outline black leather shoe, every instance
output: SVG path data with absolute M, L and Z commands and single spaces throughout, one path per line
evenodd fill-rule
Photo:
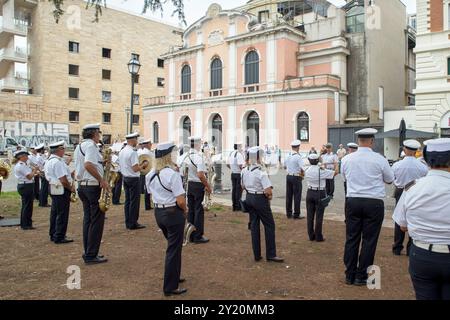
M 74 240 L 73 239 L 65 238 L 61 240 L 56 240 L 54 241 L 56 245 L 57 244 L 65 244 L 74 242 Z
M 284 262 L 284 259 L 279 257 L 273 257 L 271 258 L 267 258 L 267 261 L 271 262 L 275 262 L 280 263 Z
M 306 217 L 300 216 L 294 216 L 293 219 L 300 220 L 305 218 Z
M 262 258 L 260 255 L 259 257 L 255 257 L 255 261 L 258 262 L 262 260 Z
M 103 257 L 101 259 L 98 255 L 96 258 L 92 259 L 85 260 L 85 264 L 89 265 L 96 264 L 106 263 L 108 261 L 107 259 Z
M 356 278 L 353 284 L 356 286 L 366 286 L 367 284 L 367 279 L 360 279 Z
M 322 239 L 316 239 L 316 242 L 324 242 L 327 240 L 324 238 L 320 238 Z
M 345 280 L 346 285 L 353 285 L 354 283 L 354 279 L 349 277 L 346 277 Z
M 22 227 L 22 230 L 34 230 L 37 228 L 30 226 L 28 227 Z
M 393 251 L 393 255 L 400 256 L 401 256 L 401 251 Z
M 128 229 L 132 230 L 135 230 L 142 229 L 146 228 L 146 226 L 138 224 L 139 225 L 137 225 Z
M 180 278 L 179 281 L 179 283 L 183 283 L 187 280 L 184 278 Z
M 290 215 L 287 215 L 287 219 L 292 219 L 294 218 Z
M 199 239 L 195 239 L 194 238 L 193 243 L 197 244 L 208 243 L 209 241 L 209 239 L 205 237 L 203 237 Z
M 179 295 L 183 294 L 187 292 L 187 289 L 180 289 L 181 288 L 168 292 L 164 292 L 165 297 L 166 296 Z

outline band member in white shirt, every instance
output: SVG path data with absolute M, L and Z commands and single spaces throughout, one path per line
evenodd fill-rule
M 337 155 L 333 153 L 333 146 L 330 142 L 324 146 L 326 151 L 321 157 L 321 162 L 325 169 L 335 171 L 337 167 L 339 171 L 339 159 Z M 326 182 L 326 192 L 328 196 L 334 197 L 335 183 L 334 178 L 332 179 L 327 179 Z
M 387 160 L 382 156 L 372 150 L 375 140 L 376 129 L 368 128 L 356 132 L 359 146 L 358 151 L 344 157 L 342 161 L 342 174 L 347 183 L 347 202 L 346 235 L 344 261 L 346 268 L 346 283 L 350 285 L 365 286 L 368 278 L 367 269 L 373 265 L 378 240 L 384 217 L 385 184 L 391 184 L 394 180 L 394 174 Z
M 244 202 L 245 206 L 249 212 L 252 243 L 252 247 L 255 261 L 262 260 L 261 250 L 260 227 L 260 221 L 263 224 L 265 232 L 266 254 L 266 260 L 280 263 L 285 260 L 277 256 L 275 237 L 275 223 L 270 205 L 270 201 L 273 196 L 272 190 L 273 188 L 267 173 L 262 171 L 262 161 L 264 154 L 264 150 L 259 147 L 253 147 L 248 149 L 246 156 L 248 166 L 242 170 L 241 176 L 243 189 L 246 191 L 246 198 Z
M 121 173 L 118 152 L 114 151 L 111 158 L 112 162 L 115 166 L 112 170 L 116 172 L 117 172 L 118 176 L 116 183 L 113 188 L 112 191 L 113 196 L 112 197 L 112 204 L 115 205 L 121 205 L 120 200 L 123 182 L 123 178 Z
M 66 237 L 67 228 L 69 219 L 70 203 L 70 199 L 72 192 L 75 192 L 75 188 L 72 184 L 73 180 L 69 166 L 65 162 L 64 158 L 65 150 L 65 141 L 60 141 L 49 145 L 50 151 L 50 156 L 45 165 L 45 174 L 50 186 L 50 193 L 52 200 L 50 219 L 50 227 L 49 232 L 50 240 L 57 244 L 71 243 L 73 240 Z
M 107 262 L 107 259 L 100 255 L 99 252 L 104 226 L 105 214 L 100 210 L 99 201 L 102 188 L 111 193 L 109 183 L 103 179 L 104 172 L 103 159 L 96 144 L 100 141 L 101 133 L 99 124 L 87 124 L 83 129 L 82 136 L 84 140 L 75 150 L 75 155 L 76 175 L 79 187 L 78 192 L 79 197 L 83 204 L 84 217 L 83 222 L 83 239 L 84 251 L 83 258 L 86 264 L 97 264 Z
M 191 148 L 188 154 L 184 160 L 183 166 L 187 164 L 188 170 L 188 186 L 187 195 L 189 212 L 188 217 L 188 221 L 196 227 L 196 231 L 192 232 L 190 241 L 199 244 L 210 242 L 208 238 L 204 237 L 204 212 L 203 203 L 205 192 L 205 190 L 211 194 L 212 190 L 207 180 L 206 174 L 207 170 L 203 156 L 200 152 L 201 144 L 201 137 L 189 137 L 190 146 Z
M 155 154 L 156 160 L 155 166 L 146 177 L 146 186 L 153 196 L 155 207 L 155 217 L 158 225 L 168 242 L 166 254 L 163 291 L 166 296 L 183 294 L 188 291 L 179 287 L 179 283 L 186 281 L 180 277 L 181 273 L 181 269 L 182 249 L 185 223 L 187 212 L 185 190 L 183 189 L 181 177 L 175 170 L 176 153 L 175 146 L 172 142 L 167 142 L 158 144 Z
M 302 182 L 304 174 L 302 157 L 299 152 L 300 148 L 301 142 L 300 140 L 294 140 L 291 144 L 292 151 L 290 153 L 286 158 L 285 163 L 285 167 L 287 171 L 286 182 L 286 213 L 288 219 L 302 219 L 300 210 L 302 191 Z M 294 201 L 294 211 L 292 211 L 292 201 Z
M 34 167 L 39 167 L 39 155 L 36 149 L 37 146 L 32 146 L 31 148 L 30 146 L 31 153 L 29 156 L 29 163 Z M 34 177 L 34 196 L 35 200 L 39 200 L 40 184 L 40 176 L 38 175 Z
M 39 169 L 40 173 L 40 180 L 39 203 L 39 207 L 49 207 L 48 202 L 49 185 L 44 173 L 44 168 L 47 157 L 45 154 L 45 145 L 42 143 L 36 147 L 37 154 L 36 159 L 37 165 Z
M 245 163 L 244 158 L 241 152 L 242 143 L 235 143 L 234 146 L 234 151 L 231 152 L 228 158 L 227 165 L 229 169 L 230 167 L 231 172 L 232 190 L 232 203 L 233 211 L 241 211 L 240 202 L 242 194 L 241 179 L 241 172 L 243 167 Z
M 426 141 L 423 154 L 425 160 L 431 169 L 426 176 L 410 183 L 405 189 L 394 211 L 393 219 L 405 232 L 407 231 L 413 240 L 409 257 L 409 271 L 416 295 L 417 300 L 450 300 L 450 216 L 449 212 L 450 198 L 450 137 Z
M 138 223 L 140 207 L 140 171 L 148 165 L 148 163 L 141 166 L 139 164 L 138 155 L 136 149 L 138 142 L 139 133 L 134 133 L 126 136 L 127 142 L 127 146 L 119 153 L 119 160 L 123 177 L 123 181 L 125 193 L 125 204 L 124 208 L 126 228 L 130 230 L 136 230 L 145 228 L 145 226 Z
M 307 226 L 309 238 L 310 241 L 314 241 L 321 242 L 325 241 L 322 231 L 323 219 L 325 210 L 325 206 L 322 205 L 320 200 L 326 197 L 325 189 L 327 180 L 332 179 L 338 174 L 337 167 L 335 170 L 323 169 L 319 167 L 319 156 L 316 154 L 309 154 L 308 159 L 311 165 L 305 172 L 305 178 L 308 184 L 308 188 L 306 201 L 307 215 Z
M 14 174 L 18 184 L 17 189 L 21 197 L 22 207 L 21 205 L 20 225 L 22 230 L 31 230 L 35 229 L 32 225 L 33 203 L 34 182 L 34 178 L 38 173 L 38 169 L 29 167 L 27 164 L 29 153 L 24 150 L 19 150 L 14 153 L 14 158 L 18 161 L 14 167 Z
M 415 154 L 421 146 L 420 142 L 413 140 L 405 140 L 403 143 L 403 152 L 406 154 L 403 160 L 396 162 L 392 167 L 395 177 L 394 184 L 396 188 L 394 196 L 397 204 L 405 188 L 409 183 L 427 175 L 429 169 L 427 165 L 420 160 L 415 158 Z M 398 224 L 395 224 L 394 237 L 394 243 L 392 249 L 394 255 L 401 255 L 401 251 L 403 250 L 403 244 L 405 237 L 405 232 L 403 232 Z M 410 237 L 407 246 L 406 254 L 409 255 L 410 248 L 413 240 Z

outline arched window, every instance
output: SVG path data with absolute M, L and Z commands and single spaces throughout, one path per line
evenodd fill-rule
M 211 73 L 210 85 L 212 90 L 222 89 L 222 63 L 220 59 L 219 58 L 215 58 L 211 63 L 210 69 L 211 69 L 210 73 Z
M 223 126 L 221 115 L 217 114 L 213 117 L 212 122 L 212 130 L 211 141 L 213 145 L 216 149 L 217 154 L 218 153 L 222 151 L 222 124 Z
M 248 147 L 258 146 L 259 144 L 259 118 L 258 114 L 254 111 L 253 111 L 248 115 L 247 120 L 247 121 L 246 143 Z
M 251 51 L 249 52 L 248 52 L 245 58 L 245 85 L 258 84 L 259 82 L 259 56 L 257 52 L 255 51 Z
M 159 143 L 159 126 L 158 122 L 155 121 L 153 124 L 153 142 L 155 143 Z
M 183 94 L 192 92 L 191 91 L 191 68 L 189 65 L 185 65 L 182 69 L 181 74 L 181 93 Z
M 183 142 L 184 144 L 188 144 L 188 139 L 191 135 L 191 121 L 189 117 L 187 115 L 183 120 L 183 124 L 182 122 L 183 128 Z
M 307 113 L 305 112 L 300 112 L 297 117 L 297 136 L 299 140 L 304 141 L 309 141 L 309 117 Z

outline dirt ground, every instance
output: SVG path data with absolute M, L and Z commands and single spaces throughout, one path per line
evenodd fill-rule
M 251 248 L 250 233 L 247 229 L 248 215 L 243 213 L 234 213 L 225 207 L 215 207 L 213 211 L 207 212 L 205 219 L 205 236 L 211 239 L 211 243 L 198 245 L 190 244 L 183 249 L 182 276 L 188 280 L 182 285 L 190 291 L 178 299 L 237 299 L 242 300 L 265 299 L 415 299 L 407 268 L 408 261 L 406 256 L 396 257 L 391 254 L 392 229 L 383 228 L 375 262 L 381 269 L 381 290 L 370 290 L 365 287 L 348 286 L 344 284 L 344 267 L 342 262 L 345 228 L 342 222 L 326 221 L 324 227 L 325 243 L 308 242 L 305 220 L 292 221 L 280 215 L 275 216 L 278 255 L 285 258 L 285 263 L 254 262 Z M 114 207 L 107 213 L 101 251 L 110 261 L 106 264 L 85 266 L 81 258 L 82 250 L 82 214 L 81 203 L 72 206 L 68 232 L 68 236 L 75 240 L 73 244 L 56 245 L 48 240 L 49 208 L 35 208 L 33 218 L 36 231 L 23 231 L 17 228 L 0 228 L 0 299 L 166 299 L 162 293 L 162 282 L 166 242 L 156 225 L 153 211 L 141 211 L 140 223 L 147 225 L 146 229 L 130 232 L 124 228 L 123 206 Z M 69 290 L 66 285 L 67 266 L 78 265 L 81 269 L 81 290 Z M 0 215 L 11 216 L 10 208 L 17 208 L 18 198 L 3 196 L 0 200 Z

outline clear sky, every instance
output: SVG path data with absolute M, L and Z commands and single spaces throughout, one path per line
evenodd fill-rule
M 207 9 L 211 3 L 218 3 L 225 9 L 231 9 L 245 4 L 248 0 L 184 0 L 185 6 L 185 13 L 188 26 L 200 18 L 206 13 Z M 141 14 L 144 0 L 107 0 L 107 4 L 109 4 L 113 7 Z M 173 7 L 169 4 L 164 5 L 164 12 L 161 18 L 161 13 L 147 14 L 146 15 L 163 21 L 178 25 L 179 22 L 176 16 L 172 17 Z M 402 1 L 407 7 L 407 13 L 416 13 L 416 0 L 390 0 L 393 1 Z M 345 4 L 345 0 L 330 0 L 328 1 L 338 6 Z M 170 0 L 166 2 L 171 2 Z

